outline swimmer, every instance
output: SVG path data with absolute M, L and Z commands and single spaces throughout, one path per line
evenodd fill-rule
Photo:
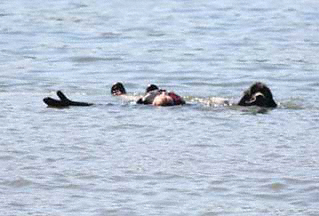
M 146 89 L 145 96 L 141 97 L 137 102 L 139 104 L 150 104 L 156 106 L 166 106 L 183 105 L 186 103 L 184 99 L 180 96 L 176 94 L 173 92 L 167 92 L 167 91 L 163 89 L 159 89 L 156 85 L 152 84 L 150 84 Z

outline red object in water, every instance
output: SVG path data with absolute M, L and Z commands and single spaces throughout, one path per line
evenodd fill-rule
M 169 92 L 168 95 L 173 99 L 174 103 L 174 105 L 180 105 L 185 103 L 183 99 L 181 99 L 183 98 L 173 92 Z

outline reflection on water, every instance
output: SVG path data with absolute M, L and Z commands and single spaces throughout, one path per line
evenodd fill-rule
M 318 215 L 319 188 L 318 181 L 318 97 L 315 93 L 318 89 L 318 4 L 314 1 L 249 2 L 235 1 L 218 2 L 204 1 L 142 1 L 138 2 L 110 1 L 98 1 L 86 3 L 76 3 L 63 0 L 48 2 L 14 0 L 0 2 L 0 54 L 1 58 L 0 105 L 0 191 L 5 195 L 0 208 L 5 215 L 241 215 Z M 154 83 L 165 89 L 172 90 L 186 98 L 188 106 L 158 107 L 136 105 L 135 98 L 143 94 L 148 83 Z M 253 107 L 240 107 L 236 105 L 244 90 L 256 81 L 262 81 L 269 85 L 279 105 L 278 109 L 268 110 Z M 47 108 L 41 100 L 47 96 L 55 97 L 56 90 L 62 90 L 73 100 L 92 102 L 96 106 L 59 109 Z M 110 86 L 121 80 L 135 99 L 127 101 L 110 95 Z

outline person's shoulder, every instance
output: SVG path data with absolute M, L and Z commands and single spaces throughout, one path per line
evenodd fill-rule
M 157 89 L 155 90 L 153 90 L 146 93 L 145 96 L 142 97 L 139 101 L 139 103 L 148 104 L 152 104 L 154 100 L 155 97 L 159 94 L 159 90 Z

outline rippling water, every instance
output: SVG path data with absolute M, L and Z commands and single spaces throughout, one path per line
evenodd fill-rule
M 185 0 L 161 1 L 66 1 L 13 0 L 0 2 L 0 104 L 0 209 L 1 215 L 211 215 L 319 215 L 319 150 L 318 145 L 319 97 L 317 93 L 319 89 L 319 3 L 313 0 L 297 1 L 292 0 L 274 1 L 189 1 Z M 121 80 L 133 95 L 143 94 L 146 84 L 155 83 L 164 88 L 173 90 L 186 98 L 188 105 L 180 107 L 160 107 L 142 106 L 110 96 L 110 85 Z M 280 108 L 261 113 L 255 108 L 244 109 L 234 106 L 218 106 L 213 103 L 215 97 L 223 97 L 234 103 L 240 98 L 241 92 L 255 81 L 264 81 L 272 90 Z M 74 107 L 67 109 L 48 109 L 42 101 L 42 97 L 53 96 L 59 88 L 72 99 L 97 103 L 92 107 Z

